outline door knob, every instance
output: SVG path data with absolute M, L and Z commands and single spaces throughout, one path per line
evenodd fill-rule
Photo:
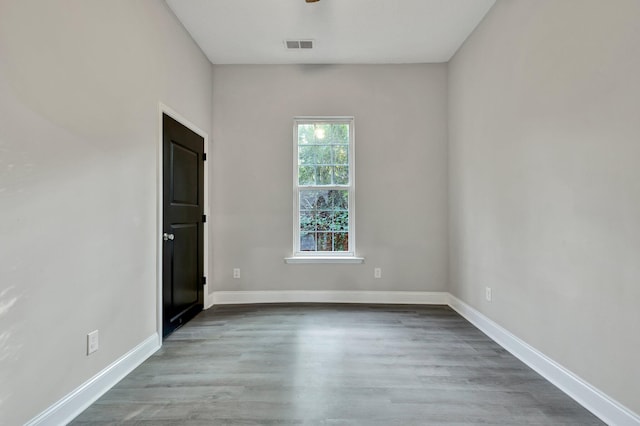
M 164 233 L 163 236 L 163 240 L 166 241 L 171 240 L 173 241 L 175 237 L 174 238 L 174 234 L 170 233 Z

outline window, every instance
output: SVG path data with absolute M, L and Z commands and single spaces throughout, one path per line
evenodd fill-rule
M 354 117 L 313 117 L 311 118 L 295 118 L 294 123 L 294 257 L 353 257 L 355 253 L 353 203 L 354 205 Z

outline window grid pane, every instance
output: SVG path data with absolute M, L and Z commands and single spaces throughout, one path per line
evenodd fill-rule
M 314 124 L 298 124 L 298 186 L 335 185 L 349 185 L 349 165 L 348 161 L 349 135 L 349 124 L 341 123 L 318 123 Z
M 300 251 L 348 251 L 349 214 L 348 209 L 348 190 L 301 189 L 299 193 L 299 213 Z
M 349 251 L 348 238 L 348 232 L 305 232 L 300 234 L 300 247 L 301 251 L 314 252 L 345 252 Z

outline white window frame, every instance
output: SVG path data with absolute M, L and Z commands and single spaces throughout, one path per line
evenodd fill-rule
M 329 263 L 361 263 L 364 259 L 356 257 L 355 216 L 355 118 L 351 116 L 316 116 L 312 117 L 295 117 L 293 128 L 293 228 L 293 257 L 286 258 L 287 263 L 303 263 L 319 261 Z M 302 124 L 315 124 L 318 123 L 345 123 L 349 125 L 349 144 L 348 151 L 349 185 L 328 185 L 300 186 L 298 179 L 298 126 Z M 299 209 L 300 191 L 307 189 L 332 190 L 348 190 L 349 204 L 348 212 L 349 234 L 348 239 L 349 251 L 343 252 L 300 251 L 300 213 Z

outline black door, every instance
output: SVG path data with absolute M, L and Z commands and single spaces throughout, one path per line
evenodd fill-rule
M 163 297 L 163 338 L 185 323 L 203 309 L 203 247 L 204 151 L 204 139 L 169 116 L 163 114 Z

